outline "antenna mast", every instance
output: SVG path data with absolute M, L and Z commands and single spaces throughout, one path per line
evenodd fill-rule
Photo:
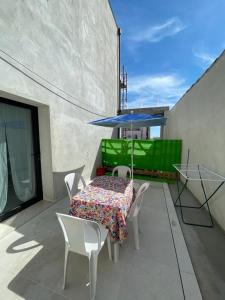
M 120 109 L 122 110 L 127 108 L 127 71 L 126 73 L 125 69 L 123 65 L 122 72 L 120 75 L 120 97 L 121 97 L 120 99 L 121 107 Z

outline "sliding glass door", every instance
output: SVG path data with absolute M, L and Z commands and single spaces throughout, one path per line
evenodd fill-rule
M 0 99 L 0 221 L 33 203 L 40 199 L 42 195 L 41 181 L 40 178 L 39 140 L 38 133 L 37 110 L 36 108 L 25 105 L 8 102 L 4 99 Z

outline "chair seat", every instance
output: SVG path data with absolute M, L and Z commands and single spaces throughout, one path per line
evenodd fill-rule
M 85 233 L 85 248 L 88 253 L 90 253 L 93 251 L 97 251 L 98 249 L 98 244 L 96 241 L 96 231 L 93 229 L 95 228 L 88 227 Z M 102 248 L 106 239 L 108 232 L 108 231 L 103 225 L 99 224 L 101 235 L 101 248 Z

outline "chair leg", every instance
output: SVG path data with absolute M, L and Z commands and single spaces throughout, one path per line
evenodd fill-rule
M 117 263 L 119 259 L 119 242 L 114 242 L 114 263 Z
M 68 247 L 69 246 L 65 245 L 65 255 L 64 266 L 64 270 L 63 285 L 63 289 L 65 289 L 66 282 L 67 268 L 68 257 L 69 253 Z
M 112 260 L 112 256 L 111 245 L 110 236 L 108 233 L 107 238 L 107 245 L 108 249 L 109 259 Z
M 134 237 L 135 247 L 138 251 L 140 249 L 139 240 L 139 234 L 138 221 L 138 217 L 136 217 L 138 216 L 134 217 L 132 221 L 133 225 Z
M 138 216 L 137 215 L 138 222 L 137 220 L 138 224 L 138 230 L 139 234 L 143 232 L 142 231 L 140 227 L 140 224 Z
M 94 300 L 95 298 L 96 291 L 97 273 L 97 267 L 98 257 L 95 253 L 93 256 L 93 253 L 89 259 L 89 272 L 90 290 L 90 300 Z

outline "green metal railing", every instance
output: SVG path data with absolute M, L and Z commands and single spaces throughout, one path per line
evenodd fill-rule
M 172 164 L 177 164 L 181 163 L 181 154 L 182 140 L 137 140 L 109 139 L 103 139 L 101 144 L 102 152 L 102 162 L 103 166 L 108 167 L 113 167 L 119 165 L 124 165 L 131 166 L 131 156 L 132 142 L 133 145 L 134 169 L 151 170 L 155 170 L 169 172 L 173 172 L 175 171 Z

